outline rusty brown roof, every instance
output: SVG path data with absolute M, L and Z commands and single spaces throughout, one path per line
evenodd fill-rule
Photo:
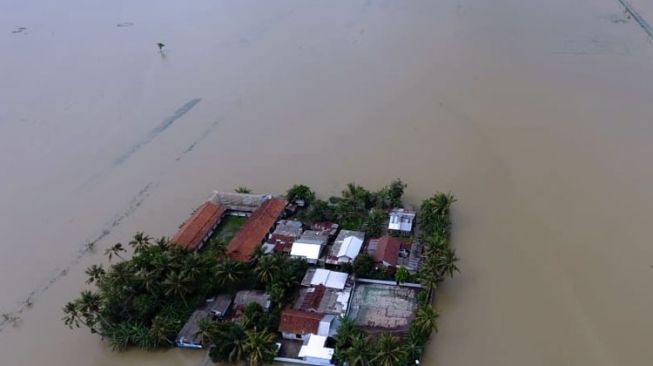
M 281 332 L 300 334 L 307 334 L 311 333 L 316 334 L 318 330 L 320 321 L 322 317 L 321 313 L 309 312 L 292 309 L 287 309 L 282 312 L 278 330 Z
M 187 220 L 172 238 L 172 242 L 192 250 L 197 249 L 202 242 L 204 237 L 209 233 L 215 224 L 217 224 L 223 215 L 225 210 L 221 207 L 211 202 L 207 202 L 195 210 L 191 217 Z
M 325 294 L 326 288 L 324 285 L 321 284 L 308 290 L 311 291 L 306 294 L 300 308 L 302 310 L 309 311 L 311 310 L 316 311 L 319 307 Z
M 241 262 L 245 262 L 249 260 L 256 247 L 260 246 L 274 224 L 285 208 L 286 202 L 280 199 L 272 198 L 260 205 L 250 216 L 246 222 L 232 239 L 227 247 L 227 253 L 231 259 Z
M 373 257 L 376 262 L 385 262 L 394 267 L 397 267 L 398 258 L 401 245 L 401 241 L 393 237 L 387 235 L 377 239 L 372 239 L 371 241 L 376 241 L 376 251 Z M 374 245 L 374 243 L 370 243 L 370 245 Z

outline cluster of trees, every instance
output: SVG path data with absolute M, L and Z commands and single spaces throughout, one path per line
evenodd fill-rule
M 304 191 L 300 193 L 296 185 L 288 193 L 288 197 L 300 197 L 310 202 L 310 206 L 303 214 L 302 219 L 307 222 L 332 221 L 337 222 L 343 229 L 358 230 L 365 230 L 371 238 L 381 234 L 385 220 L 384 210 L 403 206 L 401 201 L 406 185 L 399 178 L 377 191 L 370 191 L 361 186 L 350 182 L 339 197 L 334 196 L 325 201 L 315 198 L 315 194 L 306 186 L 300 186 Z
M 272 329 L 268 327 L 278 322 L 278 314 L 264 312 L 260 305 L 256 303 L 251 303 L 246 308 L 242 322 L 226 321 L 216 321 L 210 318 L 201 319 L 198 323 L 198 334 L 204 346 L 209 348 L 209 356 L 213 362 L 231 362 L 245 361 L 252 366 L 258 365 L 272 361 L 276 353 L 276 341 L 277 337 L 276 328 Z
M 455 250 L 450 245 L 451 226 L 450 207 L 456 200 L 452 194 L 440 192 L 422 202 L 419 215 L 420 240 L 424 245 L 424 249 L 419 276 L 422 286 L 432 291 L 447 276 L 451 277 L 459 270 L 456 264 L 458 260 Z
M 67 303 L 63 310 L 65 324 L 71 328 L 83 325 L 89 328 L 92 333 L 98 333 L 109 341 L 114 350 L 124 350 L 131 346 L 149 349 L 171 346 L 175 336 L 194 309 L 200 303 L 210 294 L 219 290 L 215 269 L 218 264 L 215 258 L 201 256 L 174 245 L 164 238 L 155 241 L 150 237 L 142 233 L 137 233 L 129 243 L 135 253 L 129 261 L 122 258 L 126 249 L 120 242 L 105 251 L 110 260 L 117 258 L 121 261 L 114 264 L 106 271 L 102 265 L 94 265 L 85 270 L 88 277 L 87 283 L 95 285 L 95 290 L 83 290 L 79 297 Z
M 257 324 L 259 333 L 265 330 L 275 330 L 278 324 L 279 304 L 283 304 L 301 282 L 307 265 L 304 261 L 285 258 L 278 255 L 264 256 L 259 251 L 248 264 L 231 261 L 224 253 L 224 243 L 213 243 L 211 252 L 205 253 L 191 252 L 163 238 L 155 241 L 144 233 L 137 233 L 129 243 L 133 250 L 133 256 L 127 260 L 123 256 L 128 250 L 119 242 L 105 251 L 110 260 L 120 259 L 106 270 L 100 265 L 94 265 L 85 270 L 89 277 L 87 283 L 94 286 L 94 290 L 83 290 L 79 297 L 64 305 L 64 323 L 71 328 L 83 326 L 107 339 L 114 350 L 122 351 L 131 346 L 147 349 L 173 346 L 175 337 L 192 312 L 208 298 L 219 293 L 233 293 L 242 289 L 266 289 L 270 292 L 273 303 L 277 304 L 269 315 L 249 309 L 250 324 Z

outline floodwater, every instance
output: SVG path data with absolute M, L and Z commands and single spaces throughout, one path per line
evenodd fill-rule
M 85 266 L 102 260 L 103 249 L 141 229 L 153 235 L 169 235 L 213 189 L 229 190 L 243 184 L 258 192 L 279 192 L 295 182 L 306 182 L 327 197 L 352 180 L 375 188 L 399 176 L 409 184 L 408 198 L 413 204 L 436 190 L 453 191 L 458 197 L 453 240 L 461 258 L 462 273 L 443 288 L 437 304 L 441 312 L 440 331 L 431 343 L 423 364 L 455 366 L 476 365 L 649 365 L 653 356 L 652 226 L 653 196 L 653 46 L 644 29 L 625 13 L 618 0 L 496 0 L 328 1 L 206 0 L 196 1 L 2 0 L 0 10 L 0 311 L 21 317 L 17 325 L 3 324 L 0 333 L 0 365 L 198 365 L 204 361 L 201 353 L 186 351 L 112 353 L 99 339 L 84 330 L 70 331 L 60 321 L 62 305 L 83 287 Z M 653 4 L 644 0 L 629 0 L 643 18 L 653 21 Z M 98 239 L 96 254 L 84 251 L 84 242 Z M 161 55 L 155 43 L 166 44 Z

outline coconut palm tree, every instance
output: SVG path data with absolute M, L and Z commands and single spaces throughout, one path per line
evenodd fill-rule
M 245 333 L 247 338 L 244 345 L 244 351 L 247 356 L 247 361 L 249 366 L 257 366 L 261 365 L 265 362 L 271 362 L 276 354 L 275 345 L 276 335 L 268 330 L 263 330 L 259 331 L 255 328 Z
M 190 287 L 192 283 L 184 271 L 178 272 L 170 272 L 163 282 L 165 296 L 174 296 L 181 299 L 186 306 L 188 306 L 186 298 L 190 291 Z
M 415 317 L 413 321 L 414 326 L 420 331 L 428 335 L 433 330 L 437 332 L 437 319 L 440 315 L 429 305 L 422 305 L 416 310 Z
M 151 237 L 150 237 L 142 232 L 137 232 L 129 243 L 129 245 L 133 247 L 135 253 L 139 253 L 143 251 L 149 247 L 150 245 Z
M 102 265 L 92 265 L 85 270 L 85 272 L 89 277 L 86 282 L 87 283 L 89 284 L 94 282 L 98 282 L 105 276 L 106 272 L 103 268 Z
M 401 364 L 403 360 L 405 360 L 407 353 L 397 337 L 386 334 L 383 334 L 376 340 L 375 355 L 372 360 L 375 365 L 382 366 L 392 366 Z
M 451 249 L 452 248 L 447 248 L 440 256 L 438 259 L 438 273 L 443 277 L 446 273 L 449 277 L 453 277 L 454 273 L 460 271 L 456 264 L 458 260 L 456 256 L 455 250 Z
M 278 263 L 279 262 L 277 257 L 272 255 L 265 255 L 258 259 L 256 266 L 254 270 L 260 282 L 264 284 L 268 284 L 272 282 L 275 275 L 280 269 Z
M 230 322 L 222 322 L 224 323 L 219 323 L 217 335 L 214 339 L 214 345 L 209 351 L 209 356 L 213 362 L 228 362 L 232 363 L 243 359 L 245 355 L 245 351 L 244 349 L 247 338 L 245 330 L 241 324 Z
M 77 302 L 71 301 L 66 304 L 63 309 L 64 316 L 62 319 L 67 326 L 71 329 L 74 327 L 80 328 L 80 324 L 87 325 L 81 317 L 81 316 Z
M 200 341 L 203 346 L 208 346 L 217 335 L 219 330 L 217 324 L 214 320 L 209 317 L 205 317 L 197 321 L 197 325 L 198 329 L 194 336 L 199 337 Z
M 372 365 L 372 360 L 374 356 L 372 348 L 370 346 L 370 339 L 366 337 L 361 334 L 358 334 L 351 339 L 351 346 L 344 351 L 344 359 L 348 362 L 350 366 L 368 366 Z
M 125 259 L 120 255 L 120 252 L 126 252 L 126 250 L 121 243 L 117 243 L 110 247 L 105 250 L 105 255 L 108 255 L 110 261 L 112 259 L 113 255 L 121 259 Z
M 452 204 L 458 200 L 451 193 L 447 193 L 437 192 L 432 198 L 436 213 L 440 215 L 447 215 Z
M 217 279 L 220 284 L 224 286 L 224 285 L 236 283 L 240 279 L 243 274 L 243 271 L 240 263 L 230 259 L 226 259 L 217 265 L 215 273 Z
M 170 337 L 173 337 L 178 327 L 178 321 L 173 320 L 173 319 L 161 316 L 155 316 L 152 320 L 149 330 L 150 337 L 157 340 L 159 344 L 174 344 Z
M 170 244 L 170 242 L 169 238 L 165 237 L 161 237 L 155 241 L 155 245 L 162 249 L 166 249 Z
M 237 193 L 246 194 L 250 194 L 252 192 L 251 189 L 248 188 L 244 186 L 240 186 L 235 189 L 236 194 Z

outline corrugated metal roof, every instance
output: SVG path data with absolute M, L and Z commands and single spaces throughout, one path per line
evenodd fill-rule
M 354 260 L 358 254 L 362 246 L 363 240 L 355 236 L 349 236 L 344 239 L 342 245 L 341 245 L 337 255 L 339 258 L 344 256 Z
M 172 242 L 173 242 L 188 249 L 194 250 L 198 248 L 206 236 L 218 222 L 224 213 L 225 211 L 222 207 L 211 202 L 206 202 L 195 210 L 191 217 L 187 220 L 172 238 Z

